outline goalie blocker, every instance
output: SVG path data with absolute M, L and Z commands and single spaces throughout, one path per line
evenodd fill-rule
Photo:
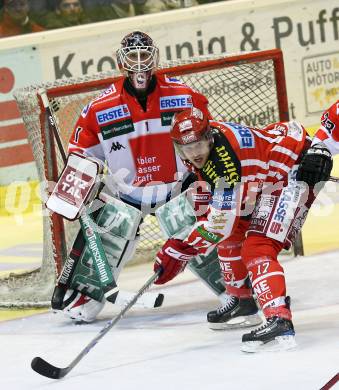
M 46 207 L 50 210 L 60 215 L 69 220 L 73 220 L 78 219 L 85 205 L 91 202 L 94 198 L 98 189 L 100 182 L 98 179 L 98 174 L 102 172 L 102 164 L 99 160 L 87 157 L 77 153 L 71 153 L 68 157 L 64 168 L 52 193 L 46 203 Z

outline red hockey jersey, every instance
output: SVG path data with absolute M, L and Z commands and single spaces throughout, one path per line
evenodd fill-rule
M 124 87 L 124 78 L 117 81 L 100 96 L 84 108 L 72 134 L 69 146 L 69 152 L 76 151 L 106 161 L 113 179 L 123 198 L 131 200 L 136 203 L 142 202 L 146 203 L 164 201 L 178 179 L 182 178 L 187 169 L 176 155 L 169 134 L 170 125 L 174 113 L 194 105 L 207 113 L 207 99 L 184 84 L 175 79 L 160 75 L 156 75 L 156 88 L 147 96 L 147 106 L 145 112 L 135 96 L 128 93 Z
M 230 236 L 236 227 L 240 216 L 249 216 L 252 212 L 258 195 L 261 191 L 264 182 L 273 184 L 279 181 L 286 183 L 288 176 L 302 151 L 305 145 L 306 131 L 299 123 L 293 121 L 286 123 L 275 123 L 263 129 L 252 128 L 242 125 L 231 123 L 210 122 L 211 126 L 214 130 L 214 144 L 207 161 L 204 166 L 197 172 L 203 182 L 207 182 L 210 186 L 213 197 L 211 201 L 205 218 L 201 218 L 192 231 L 187 240 L 193 247 L 204 237 L 207 248 L 212 243 L 216 243 Z M 297 172 L 292 172 L 292 176 Z

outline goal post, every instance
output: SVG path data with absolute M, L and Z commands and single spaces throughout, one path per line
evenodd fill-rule
M 175 77 L 206 96 L 209 101 L 209 110 L 216 120 L 237 122 L 252 126 L 261 127 L 276 121 L 287 121 L 289 117 L 282 50 L 271 50 L 220 56 L 196 57 L 189 60 L 177 60 L 161 64 L 157 72 L 171 77 Z M 48 122 L 39 94 L 41 88 L 45 89 L 54 115 L 57 122 L 64 148 L 66 148 L 73 128 L 84 106 L 105 90 L 121 76 L 118 72 L 109 72 L 73 79 L 60 80 L 42 85 L 29 86 L 15 91 L 15 97 L 28 133 L 28 138 L 32 147 L 44 199 L 47 197 L 46 184 L 50 181 L 56 181 L 63 167 L 63 162 L 52 136 L 49 131 Z M 41 267 L 36 271 L 16 277 L 0 279 L 0 306 L 36 306 L 48 304 L 52 293 L 56 277 L 60 272 L 79 225 L 76 221 L 71 223 L 54 214 L 50 217 L 42 205 L 45 216 L 43 218 L 43 251 Z M 137 249 L 136 258 L 152 259 L 164 240 L 154 217 L 148 215 L 141 226 L 141 239 Z

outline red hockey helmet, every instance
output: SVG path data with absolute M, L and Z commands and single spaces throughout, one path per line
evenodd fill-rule
M 207 114 L 205 114 L 199 109 L 193 106 L 192 108 L 184 110 L 174 115 L 172 122 L 170 135 L 177 151 L 182 158 L 186 159 L 187 157 L 185 154 L 186 145 L 198 142 L 205 141 L 209 147 L 213 144 L 213 139 Z
M 170 135 L 172 139 L 175 144 L 184 145 L 193 142 L 199 141 L 206 138 L 210 132 L 210 128 L 208 119 L 207 115 L 204 115 L 202 111 L 196 107 L 192 107 L 175 114 L 173 118 L 171 128 Z

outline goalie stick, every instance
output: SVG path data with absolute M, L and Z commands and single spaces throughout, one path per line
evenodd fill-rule
M 94 260 L 94 265 L 102 283 L 102 286 L 104 293 L 106 299 L 114 303 L 118 292 L 118 288 L 115 281 L 107 260 L 103 246 L 99 235 L 94 227 L 92 227 L 92 221 L 85 208 L 83 212 L 80 216 L 80 224 L 90 252 Z M 59 129 L 58 130 L 56 119 L 49 105 L 48 96 L 47 98 L 46 90 L 40 89 L 38 93 L 40 95 L 46 114 L 47 114 L 49 127 L 52 131 L 64 163 L 66 163 L 67 158 L 61 139 Z
M 63 368 L 56 367 L 40 357 L 36 357 L 32 360 L 31 364 L 31 368 L 39 374 L 46 377 L 53 379 L 60 379 L 66 376 L 82 359 L 105 335 L 124 315 L 137 301 L 142 294 L 150 287 L 159 276 L 163 269 L 159 269 L 158 271 L 153 274 L 134 296 L 126 305 L 120 312 L 117 316 L 108 321 L 95 338 L 92 339 L 72 361 L 69 365 Z

